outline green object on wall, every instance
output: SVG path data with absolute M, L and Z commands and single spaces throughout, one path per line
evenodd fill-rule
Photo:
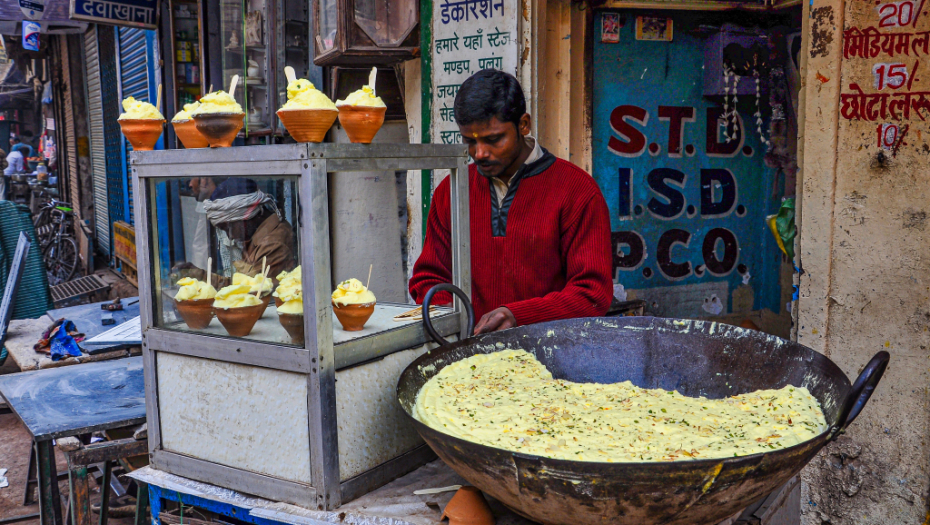
M 776 228 L 789 258 L 793 260 L 795 256 L 794 247 L 794 242 L 797 234 L 797 230 L 795 222 L 795 197 L 784 199 L 776 217 Z

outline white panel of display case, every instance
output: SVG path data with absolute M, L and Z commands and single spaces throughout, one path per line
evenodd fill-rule
M 423 443 L 415 429 L 407 420 L 397 400 L 396 391 L 398 379 L 403 370 L 415 359 L 427 351 L 427 345 L 417 349 L 405 350 L 391 354 L 380 360 L 336 372 L 336 394 L 340 479 L 344 481 L 364 472 L 415 448 Z
M 158 398 L 163 449 L 208 461 L 296 482 L 310 483 L 310 458 L 306 375 L 162 352 L 157 355 Z

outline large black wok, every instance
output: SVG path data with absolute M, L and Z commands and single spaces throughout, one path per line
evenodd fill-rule
M 548 525 L 617 524 L 643 525 L 662 524 L 696 525 L 717 523 L 784 484 L 858 416 L 884 372 L 889 358 L 888 352 L 878 352 L 851 387 L 846 375 L 826 357 L 804 346 L 766 334 L 717 323 L 643 317 L 574 319 L 532 325 L 470 338 L 435 349 L 414 361 L 401 375 L 397 390 L 399 402 L 426 443 L 457 473 L 522 516 Z M 576 382 L 610 383 L 628 380 L 640 387 L 676 390 L 686 395 L 719 398 L 764 389 L 775 389 L 790 385 L 807 387 L 822 405 L 829 428 L 819 436 L 790 448 L 735 458 L 668 462 L 608 463 L 555 460 L 488 447 L 452 437 L 424 425 L 411 416 L 419 389 L 446 365 L 479 353 L 490 353 L 504 349 L 522 349 L 535 355 L 556 377 Z M 466 296 L 449 285 L 439 285 L 428 293 L 423 311 L 436 290 L 453 291 L 466 302 L 471 326 L 474 317 Z M 423 316 L 433 338 L 442 339 Z

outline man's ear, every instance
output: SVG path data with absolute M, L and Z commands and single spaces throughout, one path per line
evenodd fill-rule
M 520 122 L 518 128 L 520 135 L 525 136 L 529 135 L 532 130 L 532 123 L 530 114 L 526 113 L 520 118 Z

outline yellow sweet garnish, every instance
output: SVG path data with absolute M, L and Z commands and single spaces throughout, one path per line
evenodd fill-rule
M 302 290 L 302 285 L 301 268 L 299 266 L 290 272 L 283 272 L 278 275 L 279 284 L 272 295 L 286 301 L 285 297 L 298 293 Z
M 347 96 L 345 100 L 339 100 L 336 102 L 336 106 L 341 106 L 345 105 L 350 106 L 381 107 L 386 107 L 382 99 L 374 95 L 374 91 L 370 86 L 366 85 Z
M 341 282 L 331 296 L 334 303 L 341 306 L 352 304 L 368 304 L 376 302 L 375 295 L 369 290 L 358 280 L 354 278 Z
M 272 280 L 266 276 L 263 281 L 261 274 L 258 274 L 253 277 L 237 272 L 232 277 L 232 284 L 234 285 L 245 284 L 250 286 L 250 292 L 254 293 L 258 291 L 260 284 L 262 289 L 262 293 L 269 292 L 272 290 Z
M 288 83 L 287 88 L 287 96 L 288 100 L 292 99 L 302 92 L 309 90 L 314 90 L 315 86 L 307 79 L 297 79 L 293 81 Z
M 242 108 L 234 98 L 224 91 L 219 90 L 201 97 L 199 106 L 190 112 L 191 117 L 203 114 L 240 114 L 244 113 Z
M 287 295 L 282 296 L 283 304 L 277 309 L 278 313 L 303 315 L 302 291 L 298 289 Z
M 119 120 L 132 119 L 155 120 L 164 120 L 163 115 L 159 112 L 155 106 L 147 102 L 135 100 L 133 97 L 129 97 L 122 101 L 122 106 L 125 112 L 119 116 Z
M 216 295 L 216 291 L 214 287 L 206 282 L 197 280 L 189 277 L 184 277 L 177 282 L 180 288 L 174 299 L 180 301 L 210 299 Z
M 324 94 L 321 91 L 314 89 L 311 83 L 311 88 L 300 92 L 283 105 L 281 109 L 285 110 L 298 109 L 324 109 L 337 110 L 336 105 Z
M 249 285 L 245 284 L 234 284 L 223 288 L 216 293 L 213 306 L 217 308 L 233 308 L 253 306 L 261 304 L 261 300 L 253 294 L 249 292 Z
M 418 395 L 413 415 L 420 421 L 437 430 L 462 439 L 492 447 L 558 459 L 602 462 L 680 461 L 744 456 L 793 446 L 818 436 L 828 427 L 819 404 L 806 388 L 787 386 L 778 390 L 763 390 L 716 400 L 687 397 L 675 391 L 638 388 L 628 381 L 612 384 L 577 383 L 556 379 L 534 356 L 522 350 L 507 350 L 488 354 L 479 354 L 448 365 L 426 383 Z
M 174 122 L 185 121 L 191 119 L 191 112 L 200 106 L 199 102 L 196 101 L 191 103 L 184 105 L 183 109 L 174 116 L 172 120 Z

